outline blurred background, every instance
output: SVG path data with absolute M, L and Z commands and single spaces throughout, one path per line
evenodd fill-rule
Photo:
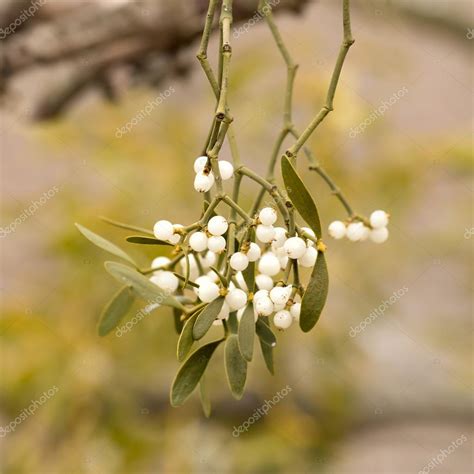
M 226 385 L 221 349 L 210 363 L 208 380 L 214 411 L 210 419 L 204 417 L 196 394 L 180 409 L 169 407 L 168 390 L 178 367 L 175 355 L 176 336 L 170 310 L 160 308 L 121 337 L 98 338 L 95 328 L 99 313 L 117 287 L 102 266 L 109 257 L 86 241 L 73 226 L 77 221 L 123 246 L 145 266 L 157 252 L 124 242 L 129 232 L 111 228 L 96 218 L 101 215 L 149 228 L 160 218 L 187 224 L 197 219 L 202 205 L 192 186 L 192 164 L 206 137 L 215 100 L 195 59 L 207 1 L 171 2 L 75 1 L 21 2 L 2 1 L 1 216 L 0 427 L 1 471 L 5 473 L 346 473 L 472 473 L 472 444 L 472 300 L 473 190 L 472 171 L 473 2 L 468 0 L 394 1 L 354 1 L 352 24 L 356 41 L 345 63 L 335 101 L 335 109 L 310 140 L 310 146 L 360 214 L 379 208 L 391 212 L 390 240 L 384 245 L 327 240 L 331 284 L 328 302 L 317 328 L 305 335 L 296 326 L 279 335 L 274 376 L 268 374 L 259 354 L 250 367 L 246 393 L 240 402 L 233 400 Z M 257 1 L 237 1 L 229 100 L 243 162 L 263 173 L 281 122 L 286 69 L 263 20 L 254 17 Z M 299 68 L 295 87 L 294 122 L 301 130 L 322 105 L 341 39 L 340 1 L 276 1 L 276 20 Z M 346 215 L 317 175 L 302 171 L 326 224 Z M 249 419 L 256 410 L 288 385 L 292 390 L 237 438 L 232 432 Z M 243 191 L 243 204 L 251 204 L 256 189 L 249 185 Z M 215 58 L 217 36 L 212 34 L 209 56 Z M 221 157 L 230 158 L 226 143 Z

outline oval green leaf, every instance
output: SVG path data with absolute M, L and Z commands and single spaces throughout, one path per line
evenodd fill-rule
M 208 331 L 214 321 L 221 310 L 224 302 L 224 297 L 219 297 L 207 305 L 197 318 L 193 328 L 193 336 L 195 340 L 201 339 Z
M 256 332 L 261 341 L 270 346 L 273 347 L 276 345 L 276 338 L 274 334 L 267 323 L 266 324 L 260 316 L 256 323 Z
M 301 216 L 315 233 L 318 238 L 322 237 L 319 215 L 315 204 L 309 192 L 295 169 L 286 156 L 283 156 L 281 160 L 281 166 L 282 174 L 286 190 L 290 199 L 294 206 Z
M 121 283 L 132 287 L 140 297 L 150 304 L 160 304 L 166 306 L 170 306 L 181 310 L 185 309 L 179 301 L 152 282 L 142 274 L 126 265 L 116 262 L 111 262 L 109 261 L 104 264 L 107 271 Z
M 98 333 L 101 337 L 105 336 L 118 326 L 120 322 L 127 313 L 135 300 L 135 296 L 129 286 L 124 286 L 116 293 L 104 309 L 99 320 L 98 327 Z
M 274 375 L 273 350 L 273 347 L 272 347 L 268 345 L 261 339 L 259 339 L 262 353 L 266 367 L 271 374 Z
M 205 417 L 208 418 L 210 417 L 212 409 L 207 383 L 206 377 L 204 374 L 201 378 L 199 385 L 200 387 L 199 391 L 201 404 Z
M 242 398 L 245 386 L 247 374 L 247 361 L 242 356 L 240 352 L 238 339 L 237 335 L 232 334 L 227 338 L 225 346 L 225 366 L 228 383 L 233 396 L 238 400 Z
M 253 304 L 251 303 L 246 307 L 239 324 L 238 335 L 238 339 L 240 351 L 245 360 L 251 362 L 253 355 L 254 342 L 255 330 L 255 324 Z
M 136 267 L 137 266 L 133 259 L 124 251 L 120 248 L 106 239 L 77 223 L 76 222 L 76 227 L 82 234 L 85 237 L 91 242 L 100 248 L 116 256 L 126 260 L 131 263 Z
M 223 339 L 206 344 L 198 349 L 190 355 L 180 368 L 173 382 L 170 395 L 171 405 L 176 407 L 182 405 L 188 398 L 194 390 L 199 382 L 215 350 L 223 340 Z
M 183 327 L 182 331 L 178 340 L 177 349 L 177 357 L 178 361 L 182 362 L 186 357 L 195 341 L 193 337 L 193 327 L 197 318 L 199 314 L 199 311 L 196 311 L 186 322 Z
M 151 237 L 141 236 L 130 236 L 126 237 L 127 242 L 134 243 L 134 244 L 151 245 L 159 245 L 172 246 L 172 244 L 168 242 Z
M 303 331 L 307 332 L 311 330 L 317 322 L 324 306 L 327 298 L 329 281 L 326 260 L 323 252 L 319 252 L 309 283 L 303 295 L 301 306 L 300 321 L 300 326 Z
M 137 226 L 128 224 L 113 220 L 104 216 L 99 216 L 100 219 L 105 222 L 109 224 L 119 228 L 124 229 L 140 232 L 149 235 L 154 236 L 154 234 L 151 230 L 147 229 Z

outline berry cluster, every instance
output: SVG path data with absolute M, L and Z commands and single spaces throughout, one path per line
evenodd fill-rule
M 279 278 L 292 259 L 301 267 L 310 268 L 314 266 L 319 252 L 315 246 L 316 236 L 310 228 L 301 227 L 301 235 L 289 236 L 286 228 L 274 225 L 277 221 L 277 212 L 272 207 L 264 207 L 258 214 L 252 224 L 255 228 L 255 241 L 245 240 L 238 251 L 234 252 L 228 256 L 229 266 L 235 275 L 225 287 L 219 277 L 219 269 L 213 268 L 227 249 L 227 233 L 230 225 L 224 216 L 218 215 L 211 217 L 203 229 L 190 232 L 186 240 L 183 226 L 164 220 L 157 221 L 154 227 L 154 234 L 156 238 L 176 245 L 187 241 L 190 251 L 186 258 L 179 260 L 183 276 L 188 272 L 190 281 L 195 285 L 193 291 L 202 303 L 210 303 L 220 296 L 225 296 L 225 301 L 221 310 L 216 319 L 215 324 L 222 324 L 222 320 L 226 320 L 231 312 L 236 311 L 239 321 L 248 302 L 253 299 L 255 320 L 260 316 L 273 316 L 274 326 L 281 330 L 289 328 L 294 320 L 298 320 L 301 306 L 296 300 L 299 296 L 296 288 L 286 284 Z M 174 294 L 179 288 L 179 278 L 172 272 L 166 269 L 172 261 L 166 257 L 158 257 L 152 261 L 153 274 L 150 280 L 164 290 Z M 257 270 L 255 281 L 258 290 L 253 295 L 249 290 L 242 273 L 246 270 L 250 263 L 254 263 Z
M 373 242 L 378 243 L 383 243 L 388 239 L 389 233 L 387 227 L 389 220 L 389 214 L 382 210 L 375 210 L 370 216 L 369 220 L 366 223 L 363 219 L 358 219 L 348 223 L 347 224 L 338 220 L 334 221 L 329 225 L 328 230 L 329 235 L 336 239 L 341 239 L 345 237 L 354 242 L 363 241 L 369 239 Z
M 194 183 L 194 189 L 201 193 L 209 192 L 215 183 L 215 177 L 210 165 L 209 160 L 207 156 L 200 156 L 195 160 L 194 165 L 195 176 Z M 234 170 L 233 166 L 229 161 L 219 160 L 218 164 L 220 176 L 223 181 L 229 180 L 233 176 Z

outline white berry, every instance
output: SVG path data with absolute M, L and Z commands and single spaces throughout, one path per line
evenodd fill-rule
M 306 227 L 302 227 L 301 230 L 303 231 L 314 238 L 316 238 L 316 235 L 314 231 L 310 228 Z M 311 240 L 309 239 L 308 238 L 306 242 L 308 246 L 313 246 L 314 244 L 315 243 Z
M 275 230 L 275 234 L 273 239 L 272 246 L 273 249 L 276 250 L 279 248 L 283 247 L 284 244 L 287 238 L 286 233 L 286 229 L 282 227 L 275 227 L 274 230 Z
M 336 239 L 342 239 L 346 234 L 346 225 L 341 221 L 336 220 L 338 221 L 334 221 L 329 225 L 328 230 L 328 232 L 330 236 Z
M 288 300 L 291 294 L 291 286 L 286 286 L 288 287 L 274 287 L 270 292 L 270 297 L 273 303 L 277 305 L 285 305 Z
M 294 303 L 290 308 L 290 313 L 293 318 L 297 321 L 299 321 L 301 309 L 301 303 Z
M 189 276 L 191 280 L 195 280 L 199 275 L 199 270 L 198 268 L 196 259 L 194 255 L 191 254 L 186 257 L 185 257 L 180 260 L 180 264 L 183 274 L 185 274 L 187 270 L 187 262 L 189 262 Z
M 242 308 L 246 305 L 247 301 L 247 295 L 245 291 L 235 288 L 237 289 L 230 290 L 228 294 L 226 295 L 225 300 L 228 305 L 231 312 L 236 311 Z
M 226 241 L 224 237 L 220 236 L 212 236 L 207 240 L 208 249 L 213 252 L 217 253 L 221 253 L 226 247 Z
M 197 293 L 199 298 L 202 302 L 209 303 L 214 300 L 219 296 L 219 289 L 218 285 L 212 282 L 204 282 L 198 287 Z
M 224 234 L 227 230 L 228 228 L 228 224 L 226 218 L 222 216 L 213 216 L 209 221 L 207 227 L 209 233 L 215 236 L 220 236 Z
M 292 325 L 293 321 L 293 319 L 289 311 L 285 310 L 279 310 L 275 315 L 273 319 L 273 322 L 275 326 L 279 329 L 287 329 Z
M 253 299 L 255 303 L 259 298 L 264 297 L 269 297 L 269 291 L 267 290 L 257 290 L 259 291 L 255 292 Z
M 354 222 L 350 224 L 349 224 L 347 228 L 346 234 L 349 240 L 354 241 L 354 242 L 358 241 L 363 237 L 364 231 L 364 224 L 361 222 Z
M 289 258 L 296 259 L 301 258 L 304 254 L 307 248 L 304 240 L 299 237 L 291 237 L 285 242 L 284 247 L 285 251 Z
M 163 290 L 172 293 L 178 288 L 179 284 L 179 279 L 172 272 L 168 271 L 160 271 L 155 273 L 150 279 L 153 283 L 160 287 Z
M 259 289 L 261 290 L 265 290 L 270 291 L 273 287 L 273 280 L 270 276 L 263 274 L 258 274 L 255 279 L 256 284 Z
M 389 217 L 387 213 L 385 211 L 381 210 L 375 210 L 370 216 L 370 224 L 372 228 L 376 229 L 385 227 L 388 225 Z
M 194 163 L 194 169 L 195 173 L 201 173 L 204 169 L 208 161 L 208 157 L 206 156 L 201 156 L 197 158 Z
M 360 241 L 364 241 L 368 239 L 370 234 L 371 229 L 368 227 L 364 225 L 363 228 L 362 234 L 360 240 Z
M 241 252 L 236 252 L 231 256 L 230 261 L 230 267 L 237 271 L 242 271 L 246 269 L 249 263 L 249 261 L 248 256 Z
M 318 253 L 317 249 L 311 246 L 306 249 L 306 250 L 304 254 L 301 258 L 298 259 L 298 263 L 303 267 L 309 268 L 314 266 L 315 265 L 318 254 Z
M 231 310 L 228 304 L 224 301 L 223 305 L 218 315 L 217 314 L 217 319 L 220 320 L 227 319 Z
M 271 207 L 267 207 L 262 209 L 259 213 L 259 219 L 262 224 L 266 226 L 270 226 L 274 224 L 275 223 L 277 219 L 277 215 L 276 211 L 272 208 Z
M 256 235 L 257 239 L 263 243 L 268 243 L 272 241 L 275 235 L 275 230 L 273 226 L 268 226 L 261 224 L 259 224 L 256 229 Z
M 204 258 L 201 259 L 204 267 L 208 268 L 212 266 L 216 263 L 217 258 L 215 253 L 211 251 L 207 251 L 204 257 Z
M 385 242 L 388 238 L 389 234 L 387 227 L 383 227 L 381 228 L 374 229 L 370 231 L 370 240 L 371 240 L 376 243 L 381 243 Z
M 203 193 L 209 191 L 212 187 L 214 184 L 215 180 L 214 176 L 211 171 L 209 174 L 206 174 L 201 171 L 201 172 L 197 173 L 195 177 L 194 183 L 194 187 L 196 191 Z
M 280 270 L 280 264 L 279 260 L 276 255 L 270 252 L 266 252 L 261 258 L 258 263 L 258 272 L 270 276 L 275 276 Z
M 267 316 L 271 315 L 274 310 L 274 306 L 273 303 L 270 298 L 266 296 L 263 296 L 259 298 L 255 301 L 254 299 L 255 309 L 258 315 L 263 316 Z
M 241 288 L 245 291 L 248 291 L 248 287 L 247 286 L 244 278 L 242 273 L 241 272 L 237 272 L 239 273 L 236 273 L 236 278 L 237 282 Z
M 207 235 L 203 232 L 199 231 L 194 233 L 190 236 L 189 243 L 190 246 L 194 251 L 199 252 L 203 251 L 207 248 L 207 244 L 208 240 Z
M 157 239 L 166 241 L 170 239 L 174 233 L 174 229 L 172 223 L 166 220 L 159 220 L 161 221 L 156 222 L 153 229 L 154 234 Z
M 234 168 L 232 164 L 227 161 L 223 160 L 218 162 L 219 169 L 222 180 L 224 181 L 229 179 L 232 178 L 234 172 Z
M 151 268 L 155 268 L 157 269 L 165 266 L 169 264 L 170 263 L 170 259 L 166 257 L 162 256 L 159 256 L 154 259 L 151 264 Z
M 250 262 L 254 262 L 258 260 L 260 258 L 261 254 L 261 250 L 259 246 L 255 243 L 251 242 L 249 248 L 247 252 L 247 256 Z

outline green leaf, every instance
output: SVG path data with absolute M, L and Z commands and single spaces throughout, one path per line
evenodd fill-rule
M 172 246 L 172 244 L 168 242 L 151 237 L 139 236 L 129 236 L 125 238 L 128 242 L 136 244 L 149 245 L 159 245 Z
M 267 368 L 272 375 L 274 375 L 273 352 L 274 346 L 269 345 L 263 340 L 262 335 L 265 330 L 264 328 L 263 332 L 261 327 L 260 330 L 257 323 L 257 333 L 259 337 L 259 340 L 264 361 Z M 269 328 L 269 318 L 265 316 L 260 316 L 256 322 L 261 321 L 265 326 Z
M 259 339 L 263 357 L 265 362 L 265 364 L 269 372 L 273 375 L 274 375 L 273 353 L 273 347 L 272 347 L 268 345 L 261 339 Z
M 104 264 L 107 271 L 121 283 L 131 286 L 141 298 L 150 304 L 160 304 L 166 306 L 170 306 L 181 310 L 185 309 L 179 301 L 152 282 L 142 274 L 126 265 L 116 262 L 111 262 L 109 261 Z
M 193 327 L 198 316 L 200 312 L 196 311 L 185 323 L 182 331 L 178 340 L 177 349 L 177 357 L 178 361 L 182 362 L 186 357 L 195 341 L 193 337 Z
M 322 237 L 319 215 L 315 204 L 309 192 L 295 169 L 286 156 L 283 156 L 281 160 L 281 166 L 282 174 L 286 190 L 291 201 L 301 216 L 315 233 L 318 238 Z
M 151 230 L 147 229 L 141 227 L 128 224 L 113 220 L 109 218 L 103 216 L 99 216 L 100 219 L 105 222 L 116 227 L 129 230 L 140 232 L 149 235 L 154 236 L 154 234 Z
M 309 283 L 303 295 L 301 306 L 300 321 L 300 326 L 303 331 L 307 332 L 311 330 L 317 322 L 325 304 L 328 292 L 328 285 L 329 281 L 325 256 L 323 252 L 319 252 Z
M 190 355 L 180 368 L 173 382 L 170 395 L 171 405 L 176 407 L 182 405 L 194 390 L 199 382 L 215 350 L 224 339 L 221 339 L 202 346 Z
M 243 277 L 248 289 L 251 293 L 255 291 L 255 262 L 250 262 L 245 270 L 242 271 L 242 273 Z
M 205 335 L 220 312 L 222 308 L 224 301 L 224 297 L 219 297 L 207 305 L 204 309 L 199 315 L 194 325 L 193 332 L 193 336 L 195 340 L 199 340 Z
M 230 313 L 227 321 L 227 325 L 229 329 L 229 331 L 233 334 L 237 334 L 238 332 L 238 325 L 237 312 L 235 311 Z
M 247 361 L 251 361 L 253 356 L 253 352 L 255 331 L 255 324 L 253 304 L 251 303 L 246 307 L 239 324 L 238 337 L 239 345 L 241 354 Z
M 176 308 L 172 308 L 174 323 L 175 330 L 178 335 L 181 334 L 184 324 L 182 320 L 181 321 L 181 317 L 183 313 L 182 311 Z
M 258 336 L 263 342 L 272 347 L 276 346 L 276 338 L 274 334 L 267 323 L 266 324 L 260 316 L 256 323 L 256 332 Z
M 199 385 L 200 385 L 200 391 L 199 389 L 201 404 L 205 417 L 208 418 L 210 417 L 212 408 L 208 390 L 207 385 L 207 380 L 205 375 L 204 374 L 201 378 Z
M 114 244 L 104 238 L 84 227 L 77 223 L 76 224 L 77 229 L 91 242 L 100 248 L 116 256 L 124 259 L 131 263 L 136 267 L 137 266 L 133 259 L 124 251 L 120 248 Z
M 132 290 L 127 286 L 123 286 L 113 297 L 104 309 L 99 320 L 98 327 L 98 332 L 99 336 L 104 336 L 111 332 L 120 322 L 127 313 L 135 300 L 135 296 Z
M 225 368 L 229 386 L 233 396 L 237 399 L 241 399 L 243 394 L 246 381 L 247 371 L 247 361 L 242 356 L 239 349 L 239 344 L 237 335 L 232 334 L 227 338 L 225 346 Z

